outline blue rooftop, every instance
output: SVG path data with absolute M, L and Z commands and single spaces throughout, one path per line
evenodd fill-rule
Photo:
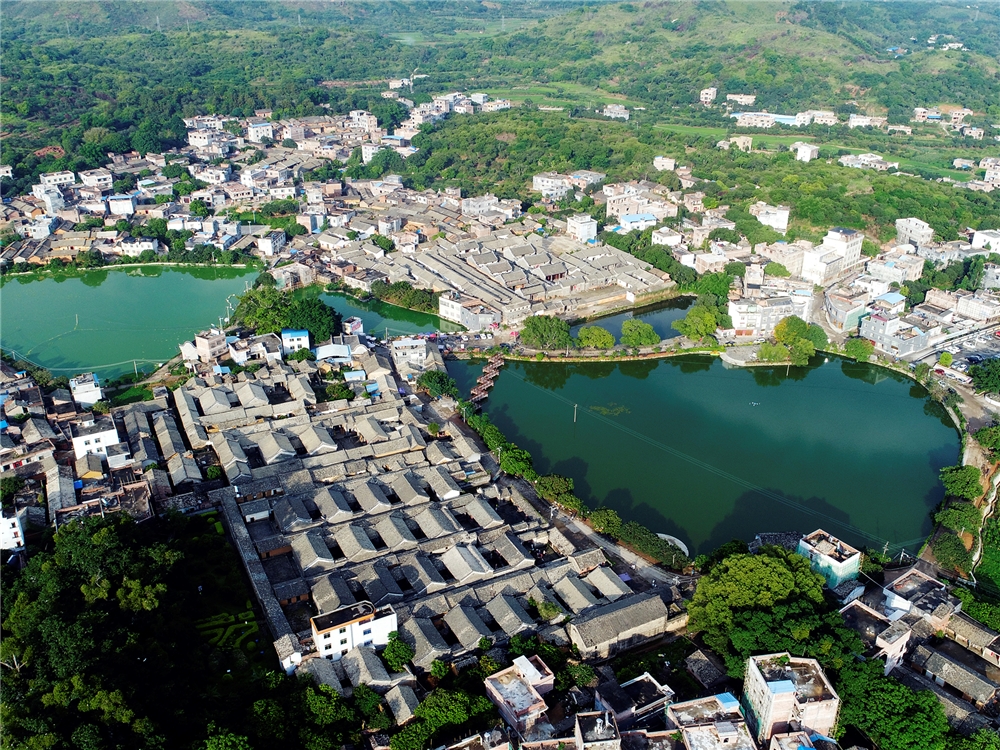
M 905 296 L 896 292 L 888 292 L 876 298 L 877 300 L 881 300 L 891 304 L 897 304 L 906 300 Z
M 789 680 L 780 680 L 767 683 L 770 692 L 774 694 L 782 694 L 791 692 L 795 692 L 795 686 L 793 682 Z
M 739 710 L 739 703 L 735 697 L 729 692 L 716 695 L 715 697 L 726 711 Z

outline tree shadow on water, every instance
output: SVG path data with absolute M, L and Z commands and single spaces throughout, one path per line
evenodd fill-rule
M 701 355 L 688 355 L 668 358 L 662 361 L 669 363 L 671 366 L 679 368 L 681 372 L 687 374 L 701 372 L 706 372 L 710 370 L 714 361 L 713 358 Z
M 593 491 L 586 478 L 589 467 L 588 463 L 581 458 L 575 457 L 562 460 L 552 465 L 546 473 L 556 474 L 573 478 L 574 482 L 574 494 L 582 500 L 589 508 L 596 508 L 600 504 L 595 497 Z
M 749 542 L 759 533 L 793 531 L 805 533 L 821 528 L 851 544 L 865 545 L 869 541 L 844 525 L 851 523 L 847 513 L 819 497 L 806 499 L 787 495 L 775 489 L 766 489 L 767 495 L 752 489 L 737 498 L 733 510 L 713 528 L 709 538 L 692 550 L 692 554 L 709 553 L 732 539 L 740 539 Z
M 524 370 L 525 381 L 545 389 L 554 391 L 562 389 L 566 385 L 571 373 L 570 368 L 565 364 L 540 362 L 542 363 L 525 363 Z
M 651 372 L 657 368 L 660 360 L 639 360 L 635 361 L 625 361 L 620 364 L 620 371 L 623 375 L 641 380 L 647 378 Z

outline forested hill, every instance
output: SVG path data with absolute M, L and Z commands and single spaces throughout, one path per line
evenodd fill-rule
M 991 117 L 1000 117 L 1000 77 L 997 60 L 983 51 L 1000 49 L 998 11 L 943 3 L 654 2 L 607 4 L 571 0 L 362 2 L 333 3 L 195 2 L 45 2 L 41 0 L 9 0 L 4 3 L 2 163 L 15 166 L 15 190 L 28 185 L 38 171 L 96 167 L 110 150 L 154 150 L 183 143 L 182 117 L 205 111 L 244 116 L 265 105 L 279 116 L 301 116 L 363 105 L 391 124 L 395 116 L 381 101 L 379 80 L 407 75 L 416 68 L 429 77 L 418 82 L 415 100 L 449 89 L 510 90 L 510 96 L 540 83 L 560 86 L 568 99 L 583 105 L 617 97 L 647 108 L 647 119 L 661 117 L 695 101 L 701 87 L 717 85 L 721 93 L 757 93 L 756 107 L 789 112 L 809 108 L 888 113 L 892 122 L 907 121 L 913 106 L 964 105 Z M 926 40 L 935 33 L 966 43 L 970 51 L 927 49 Z M 44 146 L 61 146 L 66 155 L 33 156 Z

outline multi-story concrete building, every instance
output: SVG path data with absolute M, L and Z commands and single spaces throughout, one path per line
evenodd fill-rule
M 111 189 L 113 185 L 113 177 L 111 172 L 104 168 L 100 168 L 81 172 L 80 171 L 79 176 L 83 185 L 103 190 Z
M 568 176 L 551 172 L 545 172 L 533 176 L 532 185 L 532 190 L 541 193 L 543 197 L 550 198 L 561 199 L 572 189 L 572 185 Z
M 80 423 L 71 426 L 71 437 L 75 455 L 77 459 L 89 454 L 105 456 L 109 446 L 119 443 L 118 432 L 112 419 L 105 417 L 95 418 L 90 414 Z
M 835 588 L 846 581 L 856 579 L 860 573 L 861 552 L 821 529 L 802 538 L 799 542 L 797 550 L 799 554 L 809 559 L 812 570 L 824 576 L 830 589 Z
M 728 312 L 733 322 L 737 337 L 765 338 L 772 334 L 776 325 L 785 318 L 794 315 L 808 322 L 812 298 L 809 293 L 801 294 L 784 295 L 767 298 L 745 298 L 729 301 Z
M 309 618 L 314 644 L 320 656 L 337 661 L 354 648 L 384 646 L 388 643 L 389 634 L 398 630 L 397 615 L 389 604 L 376 608 L 370 601 L 361 601 Z
M 217 329 L 210 329 L 207 331 L 201 332 L 194 337 L 194 348 L 198 359 L 205 363 L 213 362 L 217 358 L 225 355 L 228 350 L 228 346 L 224 332 Z
M 456 292 L 442 294 L 439 298 L 439 316 L 443 318 L 460 324 L 470 331 L 480 331 L 499 324 L 501 320 L 501 314 L 478 299 Z
M 5 508 L 0 515 L 0 550 L 19 551 L 25 548 L 24 533 L 19 515 L 14 508 Z
M 921 351 L 929 346 L 931 336 L 940 331 L 940 326 L 925 328 L 923 323 L 913 318 L 903 318 L 896 314 L 877 312 L 861 318 L 859 335 L 872 341 L 878 349 L 894 356 L 899 357 Z
M 653 162 L 654 168 L 658 171 L 673 171 L 676 166 L 676 162 L 674 159 L 663 156 L 655 156 Z
M 796 160 L 804 162 L 808 162 L 819 157 L 819 148 L 811 144 L 799 142 L 793 144 L 788 148 L 796 154 Z
M 752 106 L 756 100 L 756 95 L 744 94 L 727 94 L 726 99 L 727 102 L 733 102 L 742 106 Z
M 910 244 L 917 247 L 922 246 L 929 245 L 933 242 L 934 230 L 930 225 L 923 221 L 913 217 L 897 219 L 895 223 L 897 234 L 897 240 L 899 244 Z
M 918 256 L 906 253 L 892 253 L 880 258 L 870 260 L 866 264 L 866 272 L 872 277 L 892 283 L 903 284 L 908 281 L 914 281 L 920 279 L 923 273 L 924 265 L 924 260 Z
M 567 219 L 567 235 L 580 242 L 587 242 L 596 239 L 597 235 L 597 221 L 586 214 L 573 215 Z
M 601 113 L 603 116 L 615 119 L 620 119 L 626 121 L 630 119 L 630 112 L 624 105 L 616 104 L 609 104 L 604 107 Z
M 744 689 L 743 705 L 747 719 L 757 742 L 765 742 L 775 734 L 785 733 L 794 728 L 805 728 L 829 737 L 836 725 L 840 704 L 839 697 L 816 660 L 794 657 L 786 652 L 752 657 L 748 660 Z
M 790 208 L 787 206 L 772 206 L 760 201 L 749 207 L 748 211 L 750 215 L 756 217 L 760 223 L 770 227 L 783 235 L 787 230 L 788 222 L 790 214 Z
M 699 96 L 700 103 L 706 105 L 713 103 L 717 97 L 718 92 L 716 87 L 710 87 L 701 90 Z
M 80 406 L 84 408 L 90 407 L 94 404 L 103 399 L 103 391 L 95 374 L 91 373 L 86 373 L 78 376 L 71 379 L 69 383 L 72 395 L 75 402 Z
M 39 183 L 44 186 L 51 187 L 57 187 L 65 185 L 72 185 L 75 181 L 75 174 L 71 171 L 62 171 L 58 172 L 39 174 Z
M 508 724 L 515 728 L 522 740 L 529 739 L 536 724 L 546 717 L 547 707 L 543 696 L 554 688 L 554 674 L 538 656 L 518 656 L 513 661 L 513 665 L 487 677 L 484 681 L 486 696 L 492 701 Z

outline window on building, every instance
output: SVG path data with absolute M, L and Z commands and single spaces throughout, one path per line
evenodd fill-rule
M 97 437 L 99 438 L 95 438 L 94 443 L 96 444 L 101 442 L 101 438 Z
M 347 628 L 340 628 L 339 633 L 342 634 L 346 633 L 347 632 Z
M 85 440 L 84 443 L 85 446 L 90 445 L 90 441 L 89 440 Z
M 323 637 L 325 639 L 329 639 L 331 638 L 331 634 L 330 633 L 326 633 Z
M 343 649 L 341 652 L 341 654 L 342 656 L 347 654 L 348 652 L 348 650 L 347 649 Z
M 363 635 L 371 635 L 372 630 L 370 629 L 372 628 L 368 628 L 363 630 Z
M 369 639 L 370 640 L 365 641 L 363 645 L 367 646 L 371 646 L 373 642 L 373 641 Z
M 340 644 L 342 645 L 346 645 L 348 641 L 345 637 L 344 639 L 341 639 Z

